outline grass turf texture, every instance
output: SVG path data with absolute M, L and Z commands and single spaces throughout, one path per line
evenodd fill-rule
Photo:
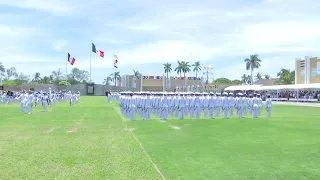
M 257 119 L 245 118 L 240 120 L 235 117 L 225 120 L 220 117 L 214 120 L 205 119 L 197 120 L 191 119 L 162 121 L 158 119 L 145 122 L 138 117 L 136 121 L 130 121 L 122 116 L 118 106 L 114 103 L 110 105 L 106 101 L 104 97 L 82 97 L 81 102 L 75 108 L 71 108 L 66 104 L 57 103 L 57 107 L 51 108 L 48 113 L 41 112 L 42 108 L 34 109 L 34 113 L 30 115 L 19 112 L 19 104 L 6 105 L 0 103 L 0 179 L 131 179 L 148 179 L 152 180 L 163 179 L 151 161 L 153 161 L 167 179 L 229 179 L 320 179 L 320 108 L 279 105 L 274 105 L 271 119 L 261 118 Z M 146 152 L 140 146 L 135 137 L 139 140 Z M 264 109 L 262 117 L 266 116 Z

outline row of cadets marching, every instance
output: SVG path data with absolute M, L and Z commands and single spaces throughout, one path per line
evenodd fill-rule
M 68 93 L 64 93 L 60 92 L 57 93 L 52 91 L 46 92 L 41 91 L 36 93 L 31 91 L 23 91 L 21 92 L 13 92 L 13 95 L 10 96 L 4 93 L 1 94 L 1 101 L 9 104 L 16 100 L 20 102 L 20 110 L 21 112 L 25 112 L 29 114 L 32 114 L 33 106 L 38 107 L 39 107 L 41 103 L 44 109 L 43 112 L 47 112 L 47 109 L 48 105 L 55 107 L 57 101 L 63 102 L 65 103 L 68 99 L 70 102 L 70 107 L 74 107 L 74 103 L 79 103 L 80 99 L 80 93 L 73 93 L 69 91 Z
M 251 115 L 255 118 L 261 117 L 262 105 L 262 100 L 259 94 L 252 94 L 247 97 L 241 93 L 236 94 L 230 93 L 229 94 L 225 92 L 221 95 L 221 93 L 159 93 L 137 92 L 134 93 L 130 92 L 121 92 L 118 99 L 120 105 L 121 113 L 128 117 L 130 120 L 134 120 L 137 113 L 146 120 L 150 120 L 152 114 L 166 120 L 171 116 L 181 119 L 185 119 L 186 115 L 192 118 L 200 119 L 201 113 L 206 118 L 214 119 L 222 114 L 224 119 L 228 119 L 230 116 L 234 116 L 234 112 L 235 110 L 239 118 L 244 118 L 244 116 Z M 266 104 L 268 117 L 272 116 L 271 115 L 272 102 L 269 95 Z

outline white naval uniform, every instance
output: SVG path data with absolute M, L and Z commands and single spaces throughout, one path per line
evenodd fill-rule
M 271 117 L 272 103 L 272 99 L 271 98 L 267 98 L 266 100 L 266 104 L 267 116 L 269 119 Z
M 224 115 L 224 119 L 228 119 L 229 106 L 228 97 L 223 96 L 222 98 L 221 96 L 222 106 L 223 111 Z
M 209 100 L 209 113 L 210 119 L 214 119 L 214 115 L 215 103 L 216 97 L 215 96 L 211 96 L 211 98 Z
M 32 114 L 32 111 L 34 99 L 34 95 L 33 94 L 29 94 L 28 98 L 27 99 L 27 104 L 28 114 Z

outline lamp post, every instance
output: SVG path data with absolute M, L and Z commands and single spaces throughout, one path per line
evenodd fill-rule
M 204 69 L 203 75 L 207 76 L 206 77 L 206 83 L 204 84 L 209 84 L 209 80 L 210 76 L 213 76 L 213 72 L 211 71 L 213 71 L 213 67 L 211 65 L 208 65 L 203 67 Z

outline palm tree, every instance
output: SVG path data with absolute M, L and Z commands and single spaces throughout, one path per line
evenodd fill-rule
M 4 73 L 5 72 L 5 68 L 3 64 L 2 63 L 1 61 L 0 64 L 0 74 L 1 72 Z
M 190 67 L 191 69 L 191 64 L 190 66 L 189 62 L 181 61 L 180 64 L 182 73 L 184 74 L 184 86 L 186 86 L 186 73 L 190 72 L 191 71 Z
M 2 85 L 2 79 L 4 75 L 5 69 L 4 65 L 0 62 L 0 85 Z
M 33 82 L 37 82 L 41 81 L 42 78 L 41 77 L 39 72 L 37 72 L 34 74 L 34 78 L 32 80 Z
M 182 65 L 180 61 L 177 61 L 178 65 L 175 69 L 174 71 L 176 71 L 179 76 L 180 74 L 180 78 L 181 78 L 182 70 Z
M 277 73 L 278 78 L 279 76 L 280 83 L 285 84 L 293 84 L 295 80 L 295 71 L 291 71 L 290 69 L 281 69 L 280 72 Z
M 113 85 L 117 86 L 116 85 L 117 80 L 120 80 L 121 79 L 120 72 L 116 71 L 118 72 L 115 72 L 111 74 L 110 75 L 110 76 L 112 80 L 112 82 L 113 80 L 115 84 Z
M 167 75 L 167 80 L 169 75 L 169 74 L 172 70 L 171 64 L 167 63 L 162 65 L 164 66 L 164 71 Z
M 244 61 L 246 64 L 246 70 L 250 70 L 251 72 L 251 84 L 253 84 L 253 73 L 254 69 L 258 69 L 260 67 L 261 59 L 259 59 L 258 54 L 253 54 L 255 55 L 250 55 L 250 58 L 246 58 Z
M 104 78 L 103 84 L 108 85 L 109 85 L 109 82 L 113 80 L 112 79 L 109 75 L 105 80 Z
M 259 72 L 258 72 L 255 77 L 257 81 L 258 80 L 261 80 L 262 78 L 262 74 Z
M 246 74 L 243 74 L 241 77 L 241 81 L 246 84 L 248 83 L 248 78 Z
M 134 76 L 139 79 L 140 75 L 141 76 L 143 75 L 137 70 L 133 70 L 133 76 Z
M 15 77 L 15 79 L 18 75 L 17 71 L 15 67 L 9 67 L 11 68 L 7 68 L 6 71 L 7 76 L 7 80 L 10 80 L 11 77 Z
M 266 74 L 264 76 L 265 79 L 270 79 L 270 76 Z
M 165 64 L 163 64 L 164 68 L 164 72 L 166 73 L 166 87 L 168 87 L 168 85 L 169 73 L 172 71 L 171 64 L 169 64 L 168 62 Z
M 50 78 L 48 76 L 44 76 L 41 80 L 42 83 L 45 84 L 49 84 L 50 82 Z
M 200 61 L 198 61 L 193 64 L 191 65 L 195 68 L 193 68 L 193 72 L 196 72 L 196 79 L 197 77 L 197 73 L 202 70 L 202 68 L 200 64 Z

